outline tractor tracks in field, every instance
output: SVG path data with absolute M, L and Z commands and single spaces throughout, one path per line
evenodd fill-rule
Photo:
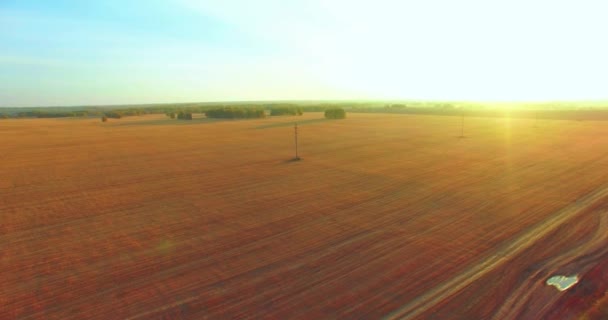
M 425 312 L 458 292 L 518 254 L 529 248 L 538 241 L 557 229 L 560 226 L 584 211 L 590 208 L 608 196 L 608 184 L 603 186 L 586 195 L 560 210 L 540 223 L 535 225 L 513 239 L 485 258 L 458 275 L 422 294 L 412 301 L 389 314 L 386 319 L 414 319 L 420 316 Z
M 536 271 L 528 276 L 515 290 L 511 292 L 505 301 L 500 307 L 492 319 L 522 319 L 519 315 L 526 307 L 535 294 L 545 285 L 544 279 L 565 266 L 576 264 L 580 272 L 592 262 L 597 260 L 604 252 L 604 248 L 608 235 L 606 229 L 608 226 L 608 215 L 604 212 L 596 212 L 600 215 L 598 225 L 595 232 L 590 239 L 579 245 L 543 263 L 541 267 Z M 551 307 L 551 304 L 545 302 L 545 308 Z

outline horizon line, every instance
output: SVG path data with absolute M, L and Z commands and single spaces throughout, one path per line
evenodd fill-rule
M 446 99 L 280 99 L 258 100 L 215 100 L 199 101 L 177 102 L 158 102 L 134 103 L 86 104 L 60 105 L 28 105 L 6 106 L 0 106 L 0 108 L 50 108 L 99 107 L 137 106 L 181 105 L 192 104 L 233 104 L 244 103 L 251 104 L 274 103 L 388 103 L 386 102 L 399 103 L 413 102 L 420 103 L 460 103 L 483 104 L 545 104 L 549 103 L 564 104 L 582 103 L 587 104 L 597 104 L 608 103 L 608 98 L 604 99 L 554 100 L 462 100 L 456 99 L 452 100 Z

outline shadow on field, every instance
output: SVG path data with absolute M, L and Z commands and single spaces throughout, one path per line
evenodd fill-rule
M 253 128 L 256 129 L 263 129 L 279 127 L 293 127 L 296 122 L 298 126 L 302 125 L 318 123 L 327 121 L 327 119 L 323 118 L 318 118 L 316 119 L 311 119 L 298 121 L 296 120 L 287 122 L 283 122 L 267 124 L 255 127 Z
M 292 158 L 282 161 L 282 163 L 287 164 L 291 163 L 295 163 L 303 161 L 303 159 L 301 157 L 295 158 L 296 157 Z

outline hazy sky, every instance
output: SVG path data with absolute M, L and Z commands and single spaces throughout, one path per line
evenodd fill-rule
M 608 98 L 608 2 L 604 0 L 426 0 L 410 1 L 302 0 L 134 1 L 0 0 L 0 106 L 65 105 L 235 100 L 320 99 L 432 99 L 455 100 L 563 100 Z

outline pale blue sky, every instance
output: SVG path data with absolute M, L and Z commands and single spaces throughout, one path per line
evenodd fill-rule
M 608 7 L 605 0 L 459 0 L 376 0 L 372 1 L 326 0 L 295 1 L 281 0 L 239 1 L 235 0 L 209 1 L 182 0 L 162 1 L 57 1 L 0 0 L 0 106 L 68 105 L 240 100 L 395 99 L 480 100 L 591 100 L 608 99 L 608 21 L 605 17 Z

